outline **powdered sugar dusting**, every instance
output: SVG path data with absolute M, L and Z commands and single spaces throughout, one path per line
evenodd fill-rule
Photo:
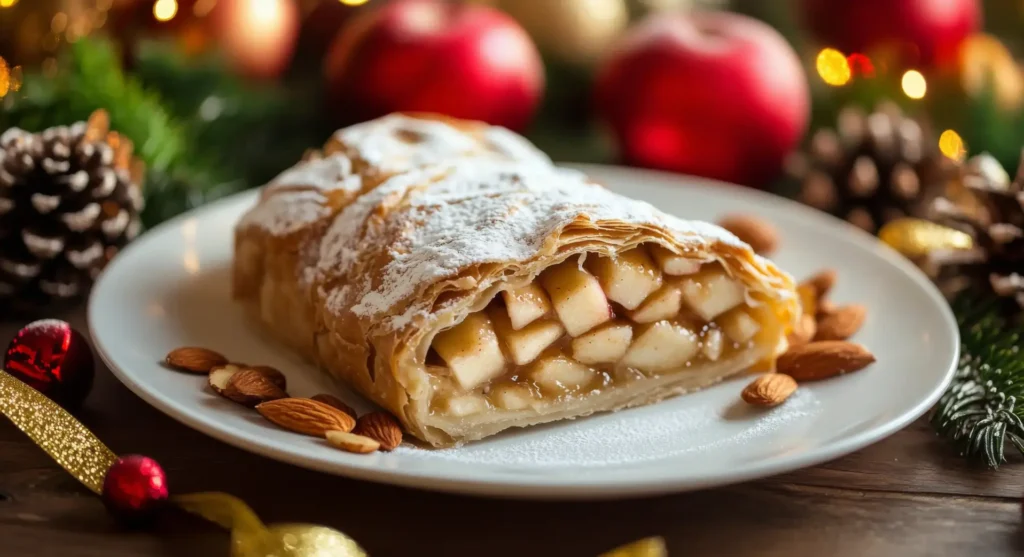
M 550 159 L 525 139 L 510 131 L 492 127 L 484 130 L 484 142 L 470 132 L 458 129 L 443 121 L 415 118 L 398 114 L 388 116 L 339 130 L 334 137 L 350 149 L 352 154 L 378 170 L 388 173 L 396 173 L 455 158 L 488 155 L 531 163 L 550 164 Z
M 286 235 L 300 230 L 307 225 L 328 216 L 330 211 L 324 204 L 325 200 L 321 192 L 316 190 L 279 192 L 260 203 L 241 218 L 239 226 L 243 228 L 252 226 L 263 230 L 273 235 Z
M 577 218 L 663 226 L 676 233 L 680 241 L 720 241 L 740 245 L 739 240 L 719 227 L 705 223 L 685 221 L 666 215 L 646 203 L 625 198 L 595 184 L 581 173 L 536 165 L 467 160 L 451 166 L 429 168 L 395 177 L 362 197 L 344 211 L 330 227 L 321 246 L 320 269 L 330 275 L 345 277 L 364 250 L 363 246 L 389 240 L 393 259 L 384 269 L 380 281 L 362 278 L 360 301 L 352 308 L 357 315 L 382 318 L 392 307 L 413 295 L 420 287 L 454 275 L 467 266 L 495 262 L 523 262 L 535 257 L 548 237 Z M 404 198 L 403 205 L 380 226 L 369 227 L 364 234 L 359 233 L 369 213 Z M 399 327 L 424 308 L 409 307 L 409 311 L 391 322 Z
M 268 184 L 268 188 L 303 186 L 326 190 L 342 189 L 353 192 L 357 192 L 361 189 L 362 181 L 359 175 L 353 174 L 351 160 L 345 155 L 338 153 L 321 159 L 316 159 L 302 162 L 284 171 Z
M 805 423 L 821 410 L 819 401 L 810 390 L 800 389 L 783 405 L 768 412 L 747 412 L 743 415 L 726 418 L 729 414 L 743 412 L 746 407 L 736 409 L 735 395 L 717 398 L 714 389 L 652 406 L 516 431 L 458 448 L 427 451 L 414 449 L 420 458 L 454 460 L 461 462 L 531 469 L 558 467 L 599 467 L 640 463 L 686 455 L 696 457 L 700 454 L 769 439 L 779 432 L 792 436 L 793 424 Z

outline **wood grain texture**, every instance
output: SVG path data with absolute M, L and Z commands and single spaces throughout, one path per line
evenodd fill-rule
M 223 490 L 242 497 L 268 522 L 316 522 L 336 527 L 359 541 L 374 556 L 594 556 L 617 545 L 648 535 L 665 536 L 673 556 L 915 556 L 1014 555 L 1024 551 L 1019 498 L 1024 491 L 1024 467 L 1014 462 L 994 472 L 967 465 L 921 421 L 869 448 L 821 466 L 752 483 L 689 494 L 609 502 L 561 503 L 510 502 L 430 493 L 349 480 L 299 469 L 238 450 L 190 430 L 151 408 L 118 383 L 103 366 L 98 367 L 96 386 L 78 416 L 116 452 L 146 453 L 161 462 L 168 471 L 172 491 Z M 225 532 L 184 514 L 170 514 L 151 531 L 123 532 L 107 517 L 100 501 L 60 469 L 7 422 L 0 422 L 0 556 L 166 556 L 227 557 L 229 541 Z M 0 338 L 9 338 L 15 327 L 0 325 Z

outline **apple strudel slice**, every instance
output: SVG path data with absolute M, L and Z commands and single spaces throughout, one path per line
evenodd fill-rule
M 338 212 L 323 232 L 315 265 L 309 269 L 316 318 L 311 357 L 332 374 L 397 416 L 411 434 L 434 446 L 449 446 L 486 437 L 499 431 L 646 404 L 707 386 L 776 355 L 799 312 L 793 279 L 729 233 L 713 225 L 673 218 L 644 203 L 616 195 L 580 174 L 541 165 L 468 159 L 397 173 Z

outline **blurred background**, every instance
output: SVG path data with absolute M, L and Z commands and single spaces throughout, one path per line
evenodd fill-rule
M 32 132 L 87 119 L 95 109 L 107 109 L 110 127 L 134 145 L 134 154 L 145 163 L 146 226 L 217 197 L 261 184 L 325 141 L 335 128 L 397 110 L 432 111 L 489 121 L 524 133 L 557 160 L 630 164 L 716 178 L 793 196 L 871 230 L 900 215 L 914 214 L 920 201 L 971 155 L 987 152 L 1012 176 L 1024 145 L 1024 76 L 1015 56 L 1024 53 L 1024 0 L 482 0 L 464 3 L 423 0 L 0 0 L 0 130 L 16 126 Z

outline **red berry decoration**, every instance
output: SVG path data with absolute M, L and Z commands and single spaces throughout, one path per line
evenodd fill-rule
M 169 495 L 165 473 L 161 466 L 154 459 L 141 455 L 126 455 L 118 458 L 110 468 L 105 476 L 102 495 L 104 503 L 109 512 L 120 520 L 128 524 L 139 524 L 150 520 L 166 502 Z
M 94 361 L 92 351 L 85 337 L 66 322 L 53 319 L 34 321 L 21 329 L 7 347 L 4 358 L 3 369 L 66 408 L 78 407 L 91 390 L 94 374 Z

